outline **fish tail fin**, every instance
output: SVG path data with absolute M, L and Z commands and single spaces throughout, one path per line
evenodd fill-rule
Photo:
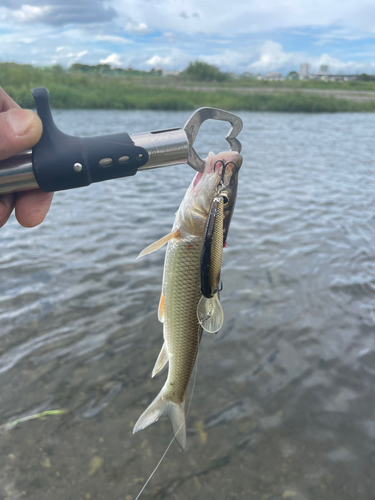
M 166 416 L 170 419 L 176 440 L 182 450 L 185 450 L 186 444 L 186 433 L 185 410 L 185 401 L 181 402 L 180 404 L 167 400 L 163 397 L 164 394 L 163 389 L 155 399 L 139 418 L 133 429 L 133 434 L 147 427 L 153 423 L 159 420 L 159 417 Z

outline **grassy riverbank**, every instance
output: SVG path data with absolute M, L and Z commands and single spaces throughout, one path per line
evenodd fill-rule
M 121 75 L 87 74 L 80 71 L 72 72 L 65 71 L 58 67 L 43 69 L 3 62 L 0 66 L 0 85 L 23 107 L 34 107 L 30 89 L 34 87 L 43 86 L 49 88 L 52 107 L 63 109 L 140 109 L 167 110 L 192 110 L 202 106 L 211 106 L 236 111 L 241 110 L 291 112 L 375 112 L 375 83 L 358 81 L 338 83 L 311 81 L 264 82 L 249 78 L 210 82 L 197 82 L 187 78 L 172 76 L 163 77 L 150 73 L 131 71 L 124 71 Z

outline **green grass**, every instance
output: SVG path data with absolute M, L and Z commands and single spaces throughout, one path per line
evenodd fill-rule
M 9 430 L 15 427 L 21 423 L 36 419 L 44 420 L 46 416 L 52 416 L 57 415 L 59 416 L 64 414 L 68 411 L 63 409 L 61 410 L 50 410 L 44 411 L 40 413 L 34 414 L 19 418 L 5 424 L 1 425 L 0 426 L 0 430 L 2 429 Z
M 335 83 L 308 81 L 263 82 L 248 78 L 220 82 L 200 83 L 179 77 L 163 77 L 147 73 L 127 74 L 120 76 L 112 76 L 97 74 L 86 74 L 79 72 L 70 72 L 52 68 L 43 69 L 3 62 L 0 66 L 0 84 L 22 107 L 31 108 L 35 105 L 29 89 L 36 87 L 46 87 L 50 90 L 51 107 L 63 109 L 125 109 L 178 110 L 192 110 L 202 106 L 209 106 L 236 111 L 242 110 L 257 111 L 302 112 L 375 112 L 375 100 L 358 101 L 301 92 L 303 88 L 355 90 L 375 90 L 375 82 L 353 82 Z M 230 88 L 274 88 L 275 92 L 265 92 L 245 93 L 230 91 Z M 289 88 L 294 92 L 278 93 L 276 89 Z
M 359 80 L 336 82 L 328 82 L 317 80 L 295 80 L 275 81 L 259 80 L 247 78 L 241 78 L 239 79 L 234 79 L 228 82 L 224 82 L 226 87 L 231 87 L 266 88 L 288 88 L 296 90 L 303 89 L 332 90 L 375 91 L 375 81 L 359 81 Z

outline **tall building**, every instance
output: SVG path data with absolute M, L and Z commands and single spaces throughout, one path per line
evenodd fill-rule
M 328 73 L 328 65 L 323 64 L 323 65 L 320 66 L 320 73 Z
M 304 63 L 300 65 L 299 77 L 303 79 L 304 78 L 308 78 L 309 72 L 309 65 L 308 63 Z

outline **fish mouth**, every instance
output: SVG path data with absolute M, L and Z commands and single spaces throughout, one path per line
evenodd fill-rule
M 218 162 L 224 164 L 232 164 L 232 162 L 236 164 L 239 169 L 242 166 L 243 158 L 241 154 L 235 151 L 226 151 L 215 154 L 211 152 L 208 156 L 206 160 L 206 166 L 203 174 L 214 173 L 216 169 L 215 164 Z
M 230 186 L 233 186 L 234 179 L 237 179 L 239 170 L 242 164 L 242 156 L 237 154 L 234 158 L 230 158 L 227 162 L 221 159 L 217 160 L 214 164 L 214 172 L 221 177 L 218 184 L 218 193 Z M 235 161 L 237 159 L 238 163 Z
M 227 173 L 231 175 L 237 175 L 238 171 L 241 166 L 242 162 L 241 164 L 237 164 L 235 161 L 231 161 L 225 162 L 222 160 L 217 160 L 214 165 L 214 171 L 215 173 L 217 169 L 221 168 L 221 176 L 220 183 L 223 184 L 224 182 L 226 172 Z
M 223 231 L 223 245 L 226 247 L 229 228 L 235 205 L 237 191 L 238 173 L 243 161 L 243 157 L 237 152 L 231 152 L 231 155 L 226 155 L 226 162 L 219 160 L 216 162 L 218 167 L 222 168 L 221 177 L 218 188 L 218 193 L 222 192 L 225 193 L 225 190 L 228 190 L 232 199 L 224 210 L 225 218 L 224 216 Z
M 237 152 L 234 151 L 232 152 L 233 151 L 224 153 L 222 159 L 220 154 L 217 155 L 217 159 L 214 163 L 213 169 L 214 173 L 216 171 L 218 167 L 222 166 L 225 172 L 226 168 L 230 166 L 239 170 L 242 165 L 243 161 L 243 159 L 242 155 Z
M 242 165 L 243 161 L 243 158 L 241 154 L 237 152 L 233 151 L 232 150 L 230 157 L 226 158 L 227 161 L 226 164 L 233 163 L 237 166 L 238 170 Z
M 237 154 L 237 156 L 230 160 L 225 162 L 221 159 L 217 160 L 214 164 L 214 171 L 220 179 L 218 182 L 217 189 L 218 195 L 224 190 L 228 189 L 231 191 L 235 188 L 234 196 L 236 193 L 236 189 L 238 174 L 240 168 L 242 164 L 242 156 Z M 238 160 L 238 164 L 234 159 Z

